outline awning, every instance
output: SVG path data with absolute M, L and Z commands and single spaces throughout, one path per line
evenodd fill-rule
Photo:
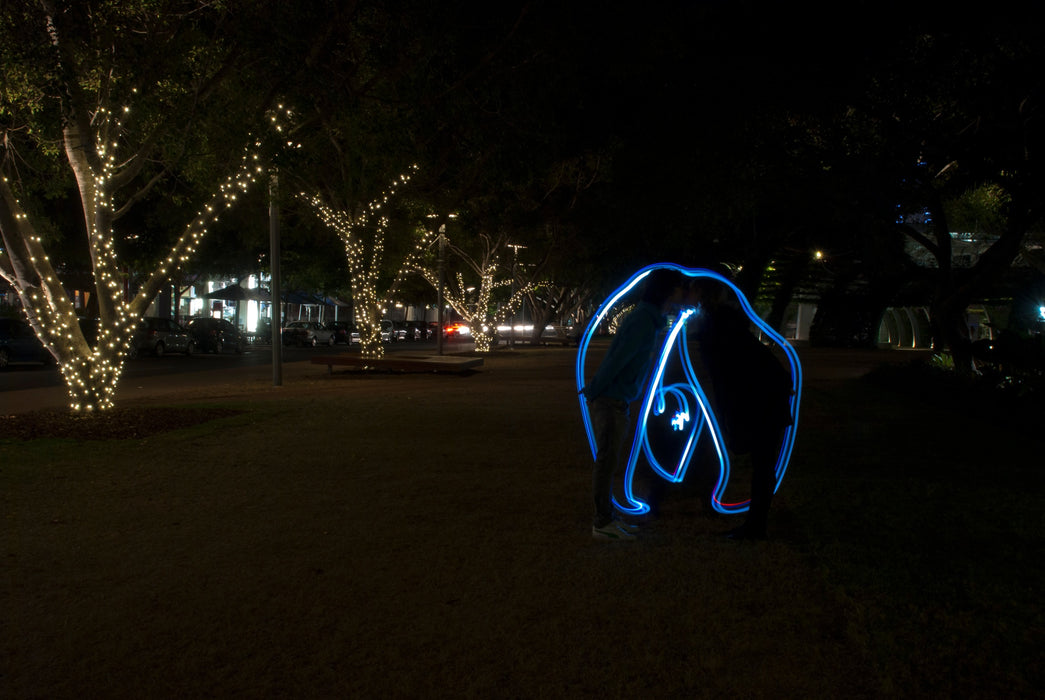
M 245 289 L 236 283 L 225 288 L 204 294 L 202 297 L 209 299 L 217 299 L 229 301 L 242 301 L 246 300 L 261 301 L 270 301 L 270 295 L 268 291 L 262 288 Z
M 321 305 L 321 302 L 309 295 L 297 292 L 284 292 L 281 296 L 283 302 L 302 305 Z

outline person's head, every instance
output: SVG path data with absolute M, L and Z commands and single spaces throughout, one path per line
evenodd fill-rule
M 651 271 L 645 282 L 642 297 L 642 301 L 651 303 L 662 309 L 681 301 L 685 284 L 683 275 L 674 269 L 659 268 Z
M 697 277 L 690 280 L 686 295 L 686 304 L 692 306 L 700 306 L 706 310 L 714 309 L 720 306 L 729 304 L 731 295 L 727 286 L 714 278 L 706 277 Z

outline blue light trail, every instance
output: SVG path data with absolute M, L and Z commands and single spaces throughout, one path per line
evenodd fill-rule
M 699 314 L 699 308 L 690 307 L 681 311 L 671 324 L 655 361 L 651 378 L 641 401 L 637 423 L 624 473 L 623 503 L 614 496 L 614 505 L 624 513 L 641 514 L 649 511 L 649 506 L 634 494 L 633 481 L 640 453 L 659 477 L 674 483 L 682 482 L 693 458 L 700 437 L 706 427 L 719 463 L 719 474 L 711 496 L 712 506 L 719 512 L 732 515 L 749 509 L 750 500 L 728 503 L 723 500 L 730 476 L 730 460 L 719 422 L 692 366 L 685 333 L 687 321 Z M 751 322 L 784 352 L 789 364 L 792 387 L 790 402 L 792 423 L 785 431 L 774 470 L 776 479 L 774 491 L 779 488 L 789 463 L 796 435 L 801 398 L 802 372 L 797 354 L 790 344 L 755 313 L 745 296 L 730 280 L 710 270 L 684 267 L 673 263 L 657 263 L 641 269 L 605 300 L 581 337 L 576 366 L 576 381 L 578 392 L 585 386 L 586 361 L 592 337 L 611 311 L 654 269 L 672 269 L 689 278 L 710 278 L 728 287 Z M 665 419 L 673 432 L 680 434 L 684 441 L 681 453 L 664 459 L 655 454 L 649 438 L 649 427 Z M 586 398 L 579 393 L 581 414 L 593 458 L 597 451 Z M 669 361 L 676 356 L 682 367 L 684 381 L 665 384 L 665 372 Z

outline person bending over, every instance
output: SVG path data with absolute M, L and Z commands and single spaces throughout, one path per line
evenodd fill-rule
M 663 268 L 653 270 L 646 279 L 641 301 L 624 319 L 607 353 L 590 382 L 581 390 L 588 403 L 596 449 L 592 478 L 593 503 L 594 507 L 592 534 L 596 540 L 634 540 L 633 527 L 616 518 L 612 504 L 613 479 L 619 467 L 621 449 L 630 424 L 629 410 L 631 402 L 639 398 L 646 383 L 657 345 L 658 336 L 665 327 L 666 315 L 681 302 L 684 290 L 684 280 L 679 272 Z

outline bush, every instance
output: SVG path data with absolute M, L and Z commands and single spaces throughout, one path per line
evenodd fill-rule
M 936 354 L 927 361 L 918 361 L 905 365 L 882 365 L 867 375 L 867 380 L 914 397 L 936 406 L 960 407 L 981 419 L 1040 429 L 1040 417 L 1045 414 L 1045 381 L 1041 376 L 1030 373 L 1003 373 L 996 367 L 987 364 L 979 375 L 964 376 L 955 371 L 950 355 Z

